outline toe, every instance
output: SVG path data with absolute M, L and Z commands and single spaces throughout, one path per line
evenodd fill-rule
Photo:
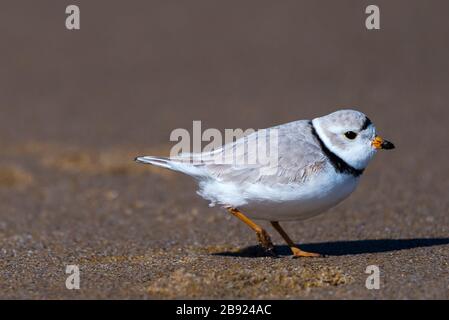
M 294 258 L 301 257 L 322 257 L 324 256 L 318 253 L 308 252 L 307 252 L 295 247 L 294 247 L 290 249 L 292 249 L 293 256 Z

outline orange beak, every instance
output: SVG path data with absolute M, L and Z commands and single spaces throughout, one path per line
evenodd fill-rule
M 386 140 L 385 140 L 379 136 L 376 135 L 373 141 L 372 142 L 372 146 L 377 149 L 386 149 L 386 150 L 395 148 L 394 144 Z

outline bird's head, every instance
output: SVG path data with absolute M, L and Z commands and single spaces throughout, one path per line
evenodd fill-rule
M 340 110 L 324 116 L 313 119 L 313 124 L 318 135 L 328 149 L 352 167 L 356 169 L 364 169 L 378 149 L 393 149 L 395 145 L 377 135 L 375 126 L 367 116 L 361 112 L 354 110 Z

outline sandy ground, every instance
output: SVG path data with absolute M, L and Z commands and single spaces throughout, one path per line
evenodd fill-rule
M 449 298 L 449 174 L 447 141 L 449 62 L 447 3 L 443 1 L 378 1 L 382 9 L 382 30 L 372 33 L 363 29 L 363 1 L 315 2 L 282 1 L 278 6 L 269 1 L 214 4 L 202 0 L 190 3 L 134 1 L 80 1 L 83 27 L 77 33 L 64 30 L 64 6 L 57 1 L 42 1 L 38 7 L 29 0 L 2 5 L 0 16 L 1 55 L 0 96 L 0 298 L 121 298 L 296 298 L 359 299 Z M 170 149 L 169 134 L 178 126 L 191 130 L 192 120 L 202 120 L 204 128 L 261 128 L 284 122 L 325 114 L 341 107 L 355 105 L 368 114 L 381 134 L 398 145 L 396 151 L 380 153 L 366 171 L 357 191 L 341 205 L 314 219 L 283 224 L 286 230 L 305 250 L 321 252 L 327 257 L 312 259 L 292 259 L 279 236 L 263 221 L 277 246 L 278 258 L 263 256 L 251 231 L 219 208 L 211 208 L 195 194 L 195 186 L 189 178 L 160 169 L 135 164 L 132 159 L 139 154 L 167 155 Z M 78 264 L 81 274 L 81 290 L 67 290 L 65 267 Z M 376 264 L 381 270 L 380 290 L 367 290 L 365 268 Z

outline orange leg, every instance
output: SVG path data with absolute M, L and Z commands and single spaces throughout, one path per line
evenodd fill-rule
M 247 217 L 241 212 L 237 209 L 233 208 L 227 208 L 228 211 L 233 215 L 242 221 L 247 225 L 254 231 L 255 231 L 259 241 L 259 243 L 264 250 L 268 253 L 272 255 L 275 255 L 274 251 L 274 247 L 268 234 L 264 229 L 255 223 Z
M 304 251 L 303 251 L 296 246 L 291 239 L 283 229 L 277 221 L 271 221 L 272 226 L 273 226 L 286 242 L 290 248 L 292 252 L 294 257 L 320 257 L 321 255 L 317 253 L 312 253 Z

